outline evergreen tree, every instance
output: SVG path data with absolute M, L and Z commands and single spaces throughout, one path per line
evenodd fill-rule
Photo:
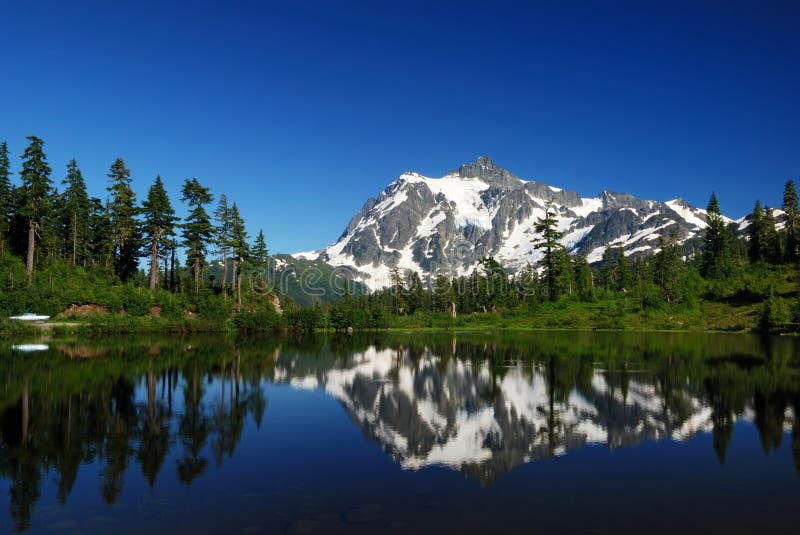
M 484 305 L 491 307 L 501 304 L 507 294 L 509 284 L 507 274 L 501 265 L 493 258 L 493 257 L 485 256 L 478 261 L 483 273 L 483 279 L 481 300 Z
M 233 280 L 236 291 L 237 305 L 241 306 L 242 302 L 241 297 L 241 288 L 242 266 L 250 257 L 249 245 L 247 240 L 248 236 L 245 228 L 245 224 L 241 216 L 236 203 L 234 203 L 231 210 L 231 246 L 233 265 Z
M 575 279 L 575 290 L 579 298 L 583 301 L 591 301 L 593 296 L 593 276 L 586 254 L 577 254 L 573 260 L 573 271 Z
M 405 310 L 405 287 L 404 278 L 400 269 L 396 267 L 390 271 L 391 292 L 392 300 L 392 312 L 395 314 L 402 314 Z
M 25 137 L 30 143 L 22 155 L 21 188 L 21 214 L 27 221 L 28 234 L 27 241 L 27 247 L 26 268 L 29 284 L 32 282 L 35 253 L 36 237 L 40 227 L 41 220 L 47 215 L 49 208 L 48 203 L 50 196 L 50 186 L 51 182 L 49 177 L 51 170 L 47 163 L 43 147 L 44 142 L 36 136 Z
M 252 263 L 255 269 L 263 270 L 267 265 L 269 254 L 264 236 L 263 229 L 260 228 L 252 248 Z
M 407 291 L 407 297 L 408 313 L 413 315 L 416 311 L 424 309 L 425 299 L 425 293 L 423 284 L 419 274 L 415 271 L 410 271 L 408 274 Z
M 215 232 L 205 208 L 213 199 L 208 188 L 201 186 L 196 178 L 185 179 L 182 191 L 182 201 L 189 205 L 189 212 L 182 227 L 183 244 L 188 250 L 188 257 L 191 265 L 195 288 L 195 293 L 199 293 L 201 277 L 201 269 L 205 261 L 207 242 Z
M 618 247 L 616 257 L 616 268 L 615 268 L 617 280 L 617 285 L 616 290 L 624 292 L 631 284 L 632 275 L 631 274 L 631 269 L 629 265 L 628 257 L 624 253 L 624 247 Z
M 227 196 L 221 193 L 217 209 L 215 211 L 214 216 L 217 223 L 214 237 L 217 248 L 217 252 L 222 255 L 222 268 L 223 270 L 221 283 L 224 296 L 227 296 L 228 276 L 228 254 L 231 243 L 231 211 L 227 203 Z
M 751 215 L 750 227 L 748 228 L 750 241 L 749 244 L 749 256 L 751 263 L 756 263 L 765 260 L 765 249 L 764 236 L 765 232 L 764 221 L 764 214 L 760 200 L 757 200 L 754 209 Z
M 676 301 L 679 295 L 680 287 L 680 279 L 683 266 L 677 242 L 677 233 L 673 230 L 670 234 L 668 240 L 659 237 L 659 251 L 656 255 L 655 262 L 655 282 L 660 288 L 662 292 L 662 297 L 669 303 Z
M 564 296 L 572 296 L 574 292 L 574 284 L 575 276 L 573 272 L 573 264 L 570 256 L 564 247 L 554 250 L 555 296 L 552 300 L 556 300 Z
M 4 140 L 0 145 L 0 259 L 2 259 L 7 246 L 12 200 L 12 185 L 10 181 L 10 162 L 8 152 L 7 144 Z
M 143 203 L 141 212 L 143 217 L 142 226 L 145 242 L 148 246 L 150 258 L 149 290 L 155 290 L 158 285 L 159 261 L 164 251 L 165 242 L 174 234 L 175 225 L 178 219 L 175 214 L 160 176 L 158 174 L 154 183 L 150 188 L 146 199 Z
M 783 209 L 786 218 L 784 231 L 785 235 L 785 258 L 787 262 L 797 262 L 800 258 L 800 215 L 798 207 L 798 194 L 793 180 L 789 180 L 786 184 L 783 196 Z
M 455 302 L 455 294 L 452 281 L 445 276 L 440 274 L 435 279 L 432 300 L 432 305 L 436 311 L 441 312 L 450 311 Z
M 538 303 L 539 289 L 538 273 L 536 269 L 531 263 L 527 263 L 521 270 L 516 278 L 515 283 L 518 296 L 518 301 L 525 304 L 530 308 L 534 307 Z
M 63 182 L 65 189 L 62 199 L 64 210 L 64 240 L 71 264 L 75 266 L 79 263 L 85 264 L 87 259 L 90 217 L 90 202 L 83 177 L 75 159 L 72 159 L 67 166 L 67 173 Z
M 764 258 L 769 262 L 775 264 L 779 264 L 782 258 L 780 238 L 776 229 L 776 224 L 774 216 L 773 209 L 767 206 L 764 210 L 763 226 L 764 232 L 763 238 L 764 252 Z
M 108 214 L 113 245 L 114 267 L 115 272 L 123 282 L 129 280 L 137 273 L 140 238 L 138 231 L 136 196 L 131 186 L 130 170 L 126 167 L 123 158 L 117 158 L 110 168 L 108 175 L 108 184 L 107 189 L 111 197 L 108 206 Z
M 63 200 L 57 189 L 52 188 L 45 203 L 47 207 L 40 220 L 37 235 L 40 244 L 36 255 L 37 259 L 43 259 L 50 264 L 65 254 L 65 245 L 62 237 L 64 233 L 61 226 L 64 212 Z
M 704 249 L 702 254 L 701 273 L 705 278 L 719 278 L 728 274 L 730 270 L 730 257 L 728 232 L 715 194 L 712 192 L 707 208 L 707 226 L 704 238 Z
M 111 233 L 111 226 L 107 208 L 99 198 L 91 197 L 89 200 L 89 216 L 88 220 L 89 232 L 89 255 L 93 264 L 101 266 L 105 270 L 109 270 L 110 268 L 114 250 L 114 245 Z
M 615 257 L 614 250 L 611 246 L 607 246 L 603 254 L 601 261 L 599 282 L 601 287 L 605 288 L 607 290 L 616 291 L 618 286 L 617 281 L 617 263 Z
M 545 207 L 545 213 L 543 218 L 538 218 L 534 228 L 539 236 L 534 245 L 535 248 L 545 252 L 540 264 L 544 269 L 545 286 L 547 289 L 549 299 L 554 301 L 558 299 L 558 271 L 556 252 L 563 249 L 563 245 L 559 241 L 562 235 L 556 230 L 557 224 L 556 213 L 551 211 L 552 203 L 548 201 Z

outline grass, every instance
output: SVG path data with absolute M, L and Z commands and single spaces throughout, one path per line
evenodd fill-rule
M 694 306 L 668 306 L 652 309 L 636 308 L 625 298 L 590 302 L 565 301 L 538 304 L 534 310 L 501 310 L 496 313 L 478 313 L 458 315 L 455 319 L 446 313 L 424 312 L 408 316 L 391 317 L 389 330 L 544 330 L 548 329 L 583 330 L 670 331 L 706 331 L 749 332 L 757 329 L 761 303 L 735 304 L 702 300 Z M 122 316 L 115 314 L 96 314 L 55 323 L 45 330 L 54 334 L 202 333 L 235 333 L 238 329 L 232 319 L 219 317 L 209 318 L 198 316 L 173 318 L 145 316 Z M 42 327 L 9 320 L 0 320 L 0 334 L 33 334 L 42 332 Z
M 708 331 L 749 332 L 756 329 L 759 305 L 734 306 L 711 302 L 703 302 L 694 308 L 682 307 L 636 310 L 619 300 L 615 301 L 547 303 L 540 305 L 533 311 L 501 311 L 495 314 L 481 313 L 463 315 L 453 318 L 446 314 L 424 314 L 393 318 L 391 329 L 425 329 L 429 330 L 480 329 L 540 330 L 547 329 L 590 330 L 665 331 Z

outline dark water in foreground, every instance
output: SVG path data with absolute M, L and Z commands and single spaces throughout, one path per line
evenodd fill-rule
M 0 534 L 17 530 L 39 533 L 377 533 L 675 533 L 796 533 L 800 488 L 800 340 L 726 335 L 583 333 L 465 334 L 421 334 L 292 339 L 154 338 L 147 337 L 49 342 L 47 351 L 23 352 L 4 343 L 0 356 Z

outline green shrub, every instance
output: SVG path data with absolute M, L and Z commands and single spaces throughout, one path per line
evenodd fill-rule
M 789 304 L 785 299 L 772 295 L 763 303 L 759 316 L 759 327 L 764 332 L 785 332 L 791 325 L 791 316 Z
M 295 308 L 284 313 L 284 320 L 288 328 L 304 332 L 312 332 L 325 327 L 326 321 L 324 312 L 319 307 L 312 307 L 310 308 Z
M 282 318 L 273 310 L 266 310 L 258 312 L 243 312 L 237 315 L 234 319 L 234 323 L 237 329 L 241 332 L 271 332 L 282 329 L 283 325 Z
M 195 303 L 194 311 L 204 319 L 224 319 L 230 316 L 231 310 L 230 304 L 220 296 L 216 295 L 211 290 L 205 290 L 200 293 Z
M 148 315 L 152 306 L 151 295 L 148 289 L 127 286 L 123 288 L 121 299 L 121 308 L 125 311 L 126 315 L 133 317 L 139 317 Z

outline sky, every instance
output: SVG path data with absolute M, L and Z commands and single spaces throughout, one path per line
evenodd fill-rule
M 737 218 L 751 211 L 755 200 L 779 207 L 785 182 L 800 175 L 800 2 L 603 1 L 571 2 L 359 2 L 337 1 L 187 3 L 103 1 L 8 2 L 0 19 L 0 140 L 7 140 L 16 172 L 29 134 L 43 138 L 55 182 L 62 180 L 68 160 L 76 157 L 92 194 L 104 199 L 108 168 L 117 157 L 124 157 L 140 199 L 159 173 L 180 213 L 179 190 L 184 179 L 192 177 L 238 204 L 252 237 L 262 228 L 272 253 L 320 249 L 335 241 L 361 205 L 406 170 L 437 177 L 482 154 L 524 179 L 538 180 L 592 197 L 605 188 L 663 201 L 679 197 L 703 208 L 714 190 L 726 215 Z

